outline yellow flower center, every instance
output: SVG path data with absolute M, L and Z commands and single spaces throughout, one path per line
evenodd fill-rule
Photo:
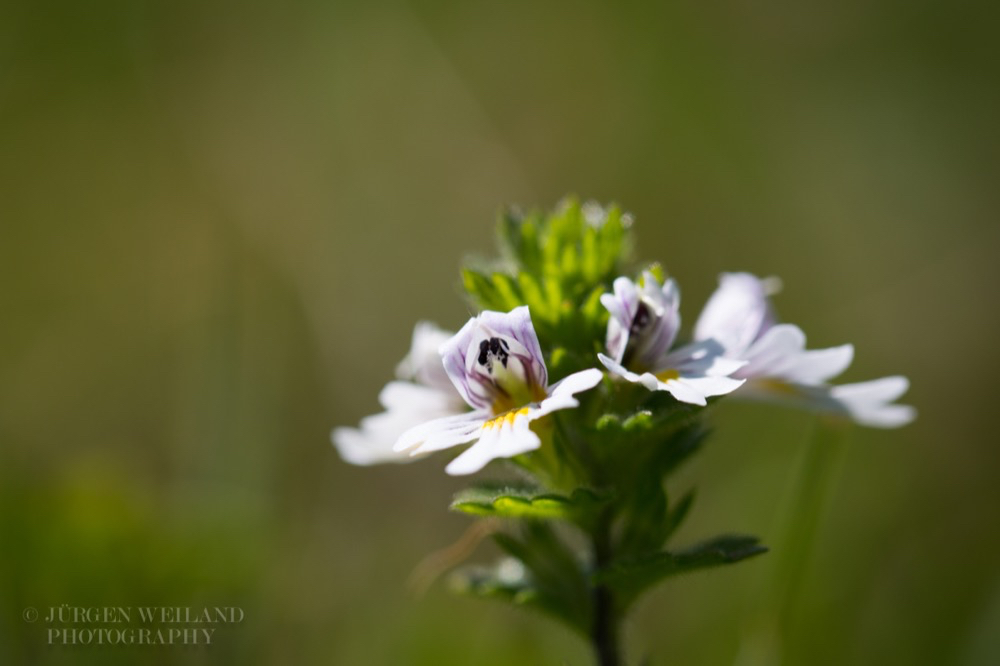
M 660 381 L 665 382 L 673 380 L 679 379 L 680 376 L 678 371 L 672 369 L 668 369 L 655 374 L 655 377 Z
M 512 409 L 501 414 L 485 422 L 482 427 L 483 430 L 488 430 L 495 427 L 500 428 L 506 423 L 512 426 L 518 416 L 526 415 L 530 412 L 528 407 L 523 407 L 518 409 Z

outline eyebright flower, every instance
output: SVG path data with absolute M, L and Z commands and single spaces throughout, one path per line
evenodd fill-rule
M 680 328 L 680 295 L 675 283 L 671 278 L 662 287 L 656 277 L 647 271 L 643 275 L 639 285 L 624 277 L 614 280 L 614 294 L 604 294 L 600 300 L 611 315 L 607 328 L 606 347 L 610 357 L 599 353 L 599 359 L 610 372 L 652 390 L 668 391 L 679 401 L 706 406 L 708 397 L 730 393 L 745 382 L 730 377 L 744 362 L 723 357 L 719 345 L 710 341 L 689 345 L 669 352 Z
M 409 455 L 394 451 L 393 446 L 402 433 L 430 418 L 457 414 L 467 411 L 466 405 L 456 391 L 444 369 L 438 348 L 454 334 L 427 322 L 419 322 L 414 329 L 410 352 L 396 368 L 396 374 L 399 379 L 386 385 L 379 395 L 379 401 L 386 411 L 363 418 L 359 428 L 338 427 L 333 430 L 331 437 L 341 456 L 347 462 L 358 465 L 369 465 L 388 462 L 406 462 L 415 459 Z
M 777 281 L 760 279 L 750 273 L 727 273 L 720 276 L 720 286 L 707 302 L 695 326 L 695 339 L 701 341 L 713 340 L 722 346 L 726 357 L 747 360 L 732 376 L 749 380 L 747 386 L 738 393 L 742 396 L 762 398 L 820 410 L 844 413 L 860 424 L 876 427 L 899 427 L 915 419 L 915 411 L 911 406 L 890 404 L 907 391 L 909 383 L 905 377 L 893 376 L 860 383 L 832 386 L 825 382 L 844 371 L 853 360 L 854 348 L 849 344 L 818 350 L 805 350 L 806 337 L 798 326 L 777 323 L 768 298 L 777 288 Z
M 452 475 L 473 474 L 493 459 L 510 457 L 540 448 L 542 439 L 531 429 L 531 423 L 557 410 L 575 407 L 580 403 L 572 396 L 596 385 L 603 375 L 599 370 L 591 369 L 572 374 L 552 386 L 548 385 L 547 371 L 527 306 L 521 306 L 508 313 L 486 311 L 473 318 L 453 337 L 440 347 L 445 371 L 462 398 L 472 408 L 471 412 L 435 419 L 404 432 L 394 447 L 395 451 L 417 455 L 475 442 L 445 468 Z

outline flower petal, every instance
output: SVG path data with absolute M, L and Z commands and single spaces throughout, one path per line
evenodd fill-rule
M 871 427 L 892 428 L 906 425 L 916 417 L 916 411 L 912 406 L 889 404 L 900 397 L 909 389 L 909 380 L 902 376 L 891 376 L 874 380 L 831 387 L 829 392 L 831 397 L 840 403 L 857 423 Z
M 625 277 L 618 277 L 613 284 L 614 294 L 603 294 L 599 300 L 617 322 L 627 331 L 638 308 L 639 294 L 636 285 L 629 279 Z
M 706 303 L 695 325 L 694 340 L 716 339 L 724 347 L 727 355 L 741 357 L 754 341 L 770 328 L 773 318 L 768 299 L 768 283 L 749 273 L 725 273 L 720 276 L 720 285 Z
M 477 436 L 483 424 L 490 418 L 480 410 L 432 420 L 413 427 L 401 434 L 393 449 L 398 452 L 408 451 L 412 454 L 424 453 L 443 449 L 471 441 Z
M 447 392 L 410 382 L 398 381 L 391 381 L 383 388 L 379 395 L 379 402 L 386 410 L 403 414 L 412 414 L 419 415 L 419 422 L 465 411 L 465 405 L 449 383 Z
M 600 301 L 610 314 L 606 336 L 606 349 L 617 361 L 621 361 L 629 341 L 631 327 L 639 306 L 639 294 L 636 285 L 626 277 L 618 277 L 613 284 L 614 294 L 605 293 L 600 297 Z
M 518 393 L 512 388 L 523 388 L 527 394 L 547 387 L 547 372 L 527 306 L 521 306 L 508 313 L 486 311 L 468 321 L 456 335 L 442 345 L 440 349 L 445 370 L 455 387 L 469 405 L 477 409 L 490 409 L 500 393 Z M 484 362 L 482 342 L 490 341 L 496 354 L 497 344 L 503 345 L 503 365 L 494 366 L 491 361 Z
M 660 371 L 655 375 L 649 372 L 639 374 L 629 371 L 606 356 L 599 354 L 599 359 L 612 373 L 620 376 L 627 380 L 641 385 L 652 391 L 660 390 L 669 392 L 679 401 L 702 406 L 707 405 L 707 397 L 730 393 L 741 386 L 745 380 L 734 379 L 721 375 L 704 375 L 699 372 L 687 374 L 674 369 L 667 368 Z M 711 357 L 710 363 L 718 362 L 719 357 Z M 731 364 L 732 360 L 720 359 Z M 677 376 L 669 377 L 670 372 Z M 736 362 L 738 367 L 743 362 Z
M 806 340 L 805 335 L 798 326 L 787 324 L 779 324 L 772 327 L 765 333 L 740 356 L 748 361 L 747 365 L 734 374 L 743 378 L 762 377 L 776 377 L 776 371 L 787 359 L 803 352 Z
M 595 367 L 569 375 L 549 388 L 549 396 L 541 401 L 537 408 L 532 409 L 528 414 L 529 420 L 534 420 L 552 412 L 578 406 L 579 402 L 573 395 L 590 389 L 597 385 L 603 378 L 603 373 Z
M 634 383 L 639 383 L 640 375 L 630 371 L 625 368 L 618 362 L 599 352 L 598 357 L 599 361 L 612 373 Z
M 594 387 L 600 382 L 603 377 L 603 373 L 594 367 L 586 370 L 580 371 L 569 375 L 564 378 L 550 387 L 548 392 L 551 397 L 576 394 Z
M 422 321 L 416 324 L 412 337 L 411 348 L 407 356 L 397 365 L 396 374 L 399 379 L 412 380 L 429 387 L 450 391 L 453 386 L 445 371 L 438 349 L 455 334 L 447 331 L 430 322 Z
M 668 389 L 677 397 L 674 388 L 676 384 L 681 384 L 705 397 L 711 397 L 729 394 L 743 385 L 746 380 L 722 376 L 686 377 L 682 375 L 679 379 L 667 381 Z
M 520 306 L 507 313 L 485 311 L 480 314 L 478 319 L 482 324 L 499 334 L 511 336 L 526 348 L 531 363 L 530 371 L 535 384 L 542 387 L 548 386 L 547 372 L 537 336 L 532 323 L 528 306 Z
M 823 412 L 843 414 L 859 424 L 873 427 L 890 428 L 905 425 L 916 417 L 916 409 L 906 405 L 889 404 L 907 390 L 909 383 L 905 377 L 894 376 L 869 381 L 838 386 L 797 384 L 771 378 L 751 380 L 739 396 Z
M 700 406 L 707 405 L 706 395 L 689 382 L 685 382 L 678 379 L 671 379 L 665 382 L 658 382 L 658 388 L 668 392 L 679 401 Z M 645 377 L 651 377 L 655 379 L 653 375 L 646 373 Z
M 816 385 L 824 383 L 842 373 L 851 364 L 854 354 L 854 347 L 850 343 L 840 346 L 817 350 L 805 350 L 789 357 L 775 367 L 774 376 L 782 378 L 788 381 L 805 385 Z
M 331 439 L 343 460 L 351 464 L 364 466 L 390 462 L 406 462 L 413 459 L 406 453 L 397 452 L 392 448 L 399 434 L 415 424 L 410 416 L 389 412 L 385 412 L 364 418 L 358 428 L 338 427 L 331 432 Z
M 429 420 L 458 414 L 466 411 L 466 407 L 449 383 L 448 393 L 415 383 L 402 381 L 393 381 L 386 385 L 378 397 L 386 411 L 363 418 L 358 428 L 335 428 L 331 434 L 332 441 L 345 461 L 356 465 L 368 465 L 386 462 L 400 462 L 412 460 L 407 453 L 396 451 L 393 446 L 404 432 Z
M 658 373 L 665 370 L 676 370 L 683 375 L 730 376 L 748 363 L 743 360 L 728 358 L 722 355 L 724 350 L 716 340 L 707 340 L 690 344 L 675 350 L 666 356 L 662 360 L 655 368 Z
M 450 463 L 445 470 L 449 475 L 464 475 L 473 473 L 478 471 L 491 461 L 498 458 L 509 458 L 539 448 L 541 442 L 538 435 L 530 430 L 530 412 L 517 411 L 507 418 L 499 417 L 489 424 L 481 426 L 481 434 L 478 441 L 464 451 Z
M 472 407 L 478 409 L 488 408 L 493 401 L 493 397 L 485 386 L 471 378 L 466 372 L 467 358 L 472 338 L 478 325 L 476 318 L 471 318 L 454 336 L 440 346 L 439 350 L 446 373 L 456 389 L 465 401 Z
M 673 343 L 680 326 L 679 304 L 680 298 L 676 283 L 671 279 L 662 285 L 651 272 L 645 271 L 639 284 L 624 277 L 617 278 L 614 283 L 614 294 L 602 294 L 601 302 L 611 315 L 608 323 L 605 346 L 610 356 L 616 361 L 637 368 L 653 368 Z

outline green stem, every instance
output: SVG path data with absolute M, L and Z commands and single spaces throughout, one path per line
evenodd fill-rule
M 846 428 L 842 423 L 822 418 L 817 425 L 813 436 L 806 444 L 781 529 L 777 530 L 781 535 L 773 550 L 776 554 L 766 592 L 762 595 L 764 602 L 743 642 L 737 665 L 742 666 L 755 666 L 759 664 L 777 665 L 787 660 L 787 641 L 783 631 L 794 618 L 800 590 L 811 559 L 823 512 L 833 488 L 843 451 L 842 441 Z
M 620 662 L 619 633 L 619 619 L 612 590 L 603 584 L 596 584 L 592 591 L 593 608 L 594 612 L 591 639 L 598 665 L 603 666 L 619 666 Z M 610 514 L 606 514 L 599 523 L 593 534 L 593 545 L 596 571 L 601 571 L 610 564 L 613 557 L 610 532 L 611 522 Z

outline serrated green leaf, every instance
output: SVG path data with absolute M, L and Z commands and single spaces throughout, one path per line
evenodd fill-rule
M 767 548 L 760 545 L 756 537 L 733 535 L 724 535 L 683 550 L 674 552 L 663 552 L 616 563 L 609 568 L 595 574 L 595 580 L 612 588 L 618 596 L 622 608 L 628 607 L 646 589 L 671 576 L 734 563 L 766 552 Z
M 565 520 L 584 526 L 590 523 L 608 498 L 588 489 L 578 487 L 568 496 L 544 492 L 532 486 L 517 484 L 500 484 L 484 483 L 458 492 L 449 508 L 456 511 L 478 516 L 516 519 L 521 518 L 544 520 L 553 519 Z

